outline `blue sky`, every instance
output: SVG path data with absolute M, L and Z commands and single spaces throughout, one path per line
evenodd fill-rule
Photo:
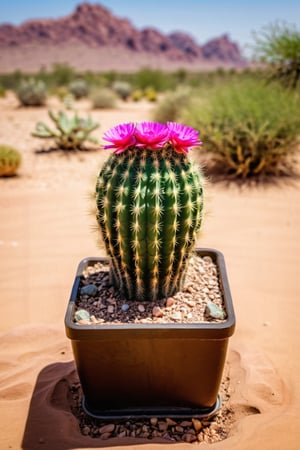
M 200 45 L 211 39 L 227 32 L 232 39 L 238 42 L 242 49 L 246 49 L 248 44 L 253 43 L 253 32 L 261 30 L 263 26 L 278 21 L 282 21 L 299 27 L 300 21 L 300 0 L 234 0 L 230 1 L 214 0 L 151 0 L 147 1 L 137 0 L 101 0 L 100 2 L 90 1 L 90 3 L 99 3 L 106 7 L 117 16 L 128 18 L 134 26 L 139 29 L 150 26 L 157 28 L 163 32 L 167 33 L 180 30 L 188 33 L 194 37 Z M 33 18 L 55 18 L 70 14 L 81 1 L 77 0 L 0 0 L 0 23 L 7 22 L 15 24 L 19 24 L 26 20 Z

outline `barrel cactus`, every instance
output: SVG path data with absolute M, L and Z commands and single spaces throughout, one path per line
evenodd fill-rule
M 41 80 L 36 80 L 32 78 L 28 80 L 22 80 L 19 87 L 17 91 L 17 95 L 19 100 L 23 106 L 43 106 L 46 102 L 47 95 L 47 91 L 45 83 Z
M 130 123 L 119 125 L 107 131 L 104 135 L 104 139 L 111 143 L 103 148 L 113 148 L 114 150 L 100 171 L 96 186 L 97 219 L 111 264 L 112 281 L 117 288 L 121 290 L 126 298 L 132 300 L 148 300 L 153 301 L 170 296 L 181 289 L 189 257 L 202 222 L 203 198 L 203 177 L 199 168 L 187 155 L 191 147 L 200 145 L 197 130 L 177 123 L 170 122 L 165 125 L 155 122 L 142 122 L 136 125 Z
M 20 152 L 16 149 L 7 145 L 0 145 L 0 176 L 12 176 L 16 174 L 19 167 L 21 163 L 21 156 Z

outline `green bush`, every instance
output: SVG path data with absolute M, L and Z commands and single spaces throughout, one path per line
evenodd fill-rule
M 27 80 L 22 80 L 17 91 L 17 96 L 19 100 L 23 106 L 41 106 L 45 105 L 47 96 L 46 84 L 42 81 L 31 78 Z
M 165 123 L 168 121 L 180 121 L 184 109 L 188 107 L 192 100 L 191 89 L 182 87 L 173 92 L 167 93 L 158 103 L 154 111 L 153 116 L 154 120 L 160 122 Z
M 300 103 L 298 98 L 278 85 L 268 85 L 258 80 L 245 79 L 238 82 L 229 84 L 213 90 L 206 97 L 196 100 L 192 106 L 183 116 L 183 120 L 190 125 L 200 130 L 201 138 L 203 142 L 203 153 L 210 154 L 213 168 L 225 174 L 243 178 L 261 175 L 270 175 L 285 174 L 293 172 L 292 157 L 300 130 Z
M 150 86 L 154 89 L 159 92 L 167 91 L 168 90 L 175 89 L 176 85 L 176 79 L 172 74 L 158 70 L 148 68 L 144 68 L 132 75 L 132 81 L 136 88 L 144 91 L 146 89 Z
M 271 70 L 271 79 L 278 79 L 285 87 L 296 88 L 298 83 L 300 80 L 300 29 L 283 24 L 277 23 L 275 24 L 271 24 L 266 27 L 260 32 L 254 35 L 255 38 L 254 53 L 257 58 L 264 63 L 268 64 Z
M 6 176 L 12 176 L 16 174 L 19 167 L 21 163 L 21 156 L 20 152 L 16 149 L 12 147 L 5 145 L 0 145 L 0 175 L 1 177 Z
M 98 144 L 98 140 L 94 137 L 90 136 L 91 132 L 98 128 L 99 124 L 92 121 L 91 116 L 86 119 L 79 118 L 77 114 L 70 118 L 62 111 L 57 114 L 51 111 L 47 112 L 55 125 L 56 129 L 52 129 L 46 124 L 42 122 L 38 122 L 32 135 L 44 139 L 54 139 L 58 148 L 66 150 L 72 150 L 84 148 L 84 143 L 87 141 Z
M 91 95 L 91 99 L 93 108 L 100 109 L 112 109 L 116 107 L 117 100 L 117 96 L 116 95 L 111 89 L 106 88 L 102 88 L 94 91 Z
M 69 91 L 75 98 L 76 99 L 80 99 L 88 96 L 89 92 L 89 87 L 87 83 L 84 79 L 79 79 L 72 81 L 69 85 Z

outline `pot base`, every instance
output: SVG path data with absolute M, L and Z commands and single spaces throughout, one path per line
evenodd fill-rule
M 190 408 L 178 407 L 146 408 L 110 409 L 98 411 L 90 409 L 84 398 L 82 404 L 84 411 L 91 417 L 99 419 L 122 419 L 126 420 L 135 419 L 165 418 L 181 419 L 190 418 L 199 418 L 197 419 L 209 418 L 215 415 L 220 410 L 222 403 L 221 395 L 219 394 L 216 402 L 211 408 Z

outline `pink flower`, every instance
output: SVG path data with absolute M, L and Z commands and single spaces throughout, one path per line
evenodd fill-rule
M 176 152 L 181 153 L 188 153 L 191 147 L 196 146 L 202 145 L 202 143 L 199 139 L 199 132 L 193 128 L 174 122 L 167 122 L 167 127 L 169 131 L 169 135 L 168 140 L 170 144 Z
M 166 125 L 156 122 L 142 122 L 138 124 L 137 123 L 136 128 L 135 135 L 137 142 L 136 146 L 140 148 L 148 148 L 152 150 L 162 148 L 168 140 L 168 135 L 169 131 Z
M 111 143 L 112 144 L 104 146 L 104 149 L 115 149 L 114 153 L 119 154 L 123 152 L 130 147 L 136 145 L 136 140 L 134 135 L 135 131 L 135 124 L 131 123 L 124 123 L 126 124 L 121 124 L 114 127 L 110 129 L 103 135 L 103 139 Z

